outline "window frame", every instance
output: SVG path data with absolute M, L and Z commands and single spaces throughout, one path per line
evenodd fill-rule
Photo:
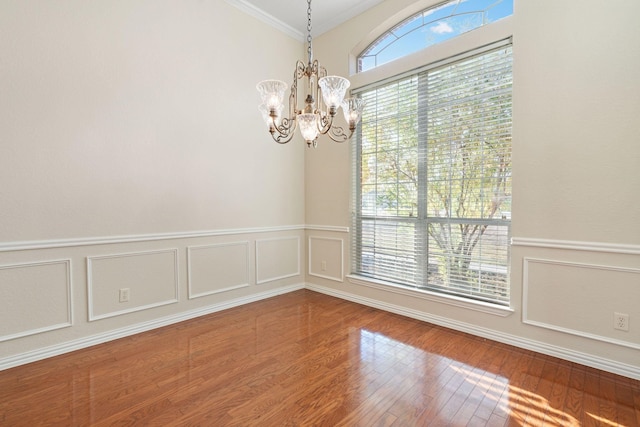
M 443 0 L 424 8 L 405 17 L 384 31 L 355 55 L 355 72 L 360 73 L 369 71 L 390 62 L 393 62 L 416 51 L 423 50 L 455 38 L 469 32 L 474 31 L 504 19 L 510 18 L 513 14 L 513 6 L 514 0 L 499 0 L 488 5 L 485 9 L 459 12 L 457 10 L 460 5 L 460 0 Z M 430 27 L 437 23 L 442 23 L 466 15 L 476 15 L 482 13 L 482 22 L 472 28 L 461 30 L 449 38 L 429 44 L 426 37 L 423 46 L 407 54 L 399 54 L 388 60 L 378 63 L 378 56 L 389 49 L 393 49 L 393 45 L 405 38 L 418 31 L 422 32 L 425 28 Z M 512 11 L 510 15 L 499 17 L 494 21 L 487 21 L 487 14 L 503 2 L 509 2 Z M 428 20 L 427 17 L 449 7 L 453 7 L 452 13 Z M 408 25 L 419 20 L 420 24 L 400 34 L 397 32 Z M 371 58 L 374 64 L 365 68 L 364 64 Z M 380 48 L 377 53 L 371 54 L 376 48 Z
M 504 43 L 513 46 L 512 31 L 512 16 L 474 30 L 471 34 L 467 33 L 441 44 L 433 46 L 371 70 L 352 76 L 356 93 L 365 91 L 370 88 L 414 74 L 421 70 L 431 69 L 455 62 L 468 56 L 471 50 L 476 54 L 484 49 L 489 50 L 494 49 L 497 43 Z M 512 295 L 505 305 L 479 300 L 475 300 L 430 290 L 419 289 L 352 273 L 347 276 L 348 280 L 353 283 L 412 296 L 505 317 L 514 311 L 511 309 Z M 356 207 L 362 198 L 359 192 L 360 160 L 356 161 L 361 153 L 359 144 L 353 144 L 352 157 L 352 162 L 355 166 L 352 171 L 352 215 L 355 225 Z M 354 246 L 361 238 L 360 230 L 354 226 L 351 237 L 352 241 L 351 272 L 356 271 L 354 267 L 355 257 Z M 511 261 L 509 257 L 508 264 L 510 268 Z M 510 253 L 510 243 L 508 249 Z

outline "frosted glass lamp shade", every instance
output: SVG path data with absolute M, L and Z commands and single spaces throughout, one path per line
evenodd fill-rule
M 256 87 L 261 97 L 263 103 L 269 111 L 281 109 L 284 104 L 284 94 L 288 87 L 287 83 L 277 80 L 265 80 L 259 83 L 258 83 Z
M 319 133 L 317 123 L 317 114 L 308 113 L 306 114 L 298 114 L 297 118 L 301 133 L 304 139 L 308 143 L 313 142 L 317 137 Z
M 350 85 L 349 80 L 338 76 L 327 76 L 319 79 L 318 84 L 320 86 L 322 93 L 324 102 L 330 109 L 337 110 L 345 97 L 346 92 Z
M 361 118 L 364 105 L 364 100 L 360 98 L 348 98 L 343 101 L 342 106 L 344 116 L 346 120 L 350 127 L 355 127 L 359 122 Z

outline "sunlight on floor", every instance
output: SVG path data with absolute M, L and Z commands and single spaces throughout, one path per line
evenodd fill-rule
M 561 427 L 580 426 L 580 422 L 573 417 L 557 409 L 550 407 L 548 400 L 536 394 L 524 389 L 508 384 L 508 379 L 499 376 L 500 382 L 487 383 L 482 375 L 477 374 L 467 367 L 452 367 L 450 368 L 454 370 L 459 374 L 465 376 L 465 381 L 471 382 L 484 390 L 485 395 L 492 399 L 498 400 L 498 407 L 504 411 L 505 415 L 516 419 L 527 425 L 531 424 L 557 426 Z M 508 393 L 503 393 L 504 386 L 508 387 Z
M 586 412 L 586 414 L 594 419 L 602 425 L 613 426 L 617 427 L 621 425 L 619 424 L 611 421 L 605 418 Z

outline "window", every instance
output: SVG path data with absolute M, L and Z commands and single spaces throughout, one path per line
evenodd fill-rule
M 354 210 L 352 268 L 354 274 L 414 288 L 503 305 L 509 305 L 509 253 L 511 197 L 512 51 L 510 40 L 505 40 L 396 78 L 377 83 L 355 91 L 366 103 L 360 131 L 354 149 Z
M 365 71 L 412 53 L 432 45 L 439 43 L 513 14 L 513 0 L 451 0 L 423 11 L 408 18 L 384 34 L 376 40 L 358 56 L 357 67 L 358 72 Z

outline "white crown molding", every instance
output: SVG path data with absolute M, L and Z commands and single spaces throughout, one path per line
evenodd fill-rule
M 244 0 L 224 0 L 229 4 L 235 7 L 245 13 L 256 18 L 289 36 L 301 42 L 304 42 L 305 38 L 304 34 L 282 21 L 250 3 Z
M 382 2 L 384 0 L 363 0 L 365 1 L 360 1 L 355 5 L 342 13 L 338 16 L 334 16 L 328 23 L 316 25 L 313 36 L 318 36 L 334 28 L 373 7 Z
M 534 340 L 517 336 L 467 323 L 454 320 L 434 315 L 392 304 L 313 284 L 306 283 L 307 289 L 383 310 L 474 335 L 517 347 L 556 357 L 609 372 L 640 380 L 640 367 L 623 363 Z
M 552 239 L 526 238 L 513 237 L 511 242 L 512 246 L 533 247 L 557 249 L 564 249 L 582 251 L 602 252 L 624 254 L 640 255 L 640 245 L 622 244 L 593 242 L 558 240 Z
M 306 33 L 295 28 L 251 3 L 245 0 L 224 0 L 229 4 L 244 12 L 281 31 L 287 35 L 301 42 L 306 42 Z M 330 15 L 330 19 L 314 24 L 313 33 L 313 37 L 318 36 L 336 27 L 382 2 L 384 0 L 366 0 L 357 2 L 352 8 Z

